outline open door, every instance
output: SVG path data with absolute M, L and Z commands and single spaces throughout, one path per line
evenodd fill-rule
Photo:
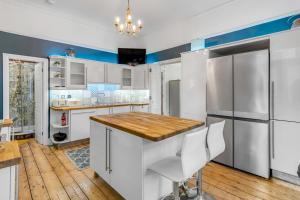
M 36 139 L 38 143 L 43 144 L 43 64 L 41 63 L 37 63 L 35 66 L 34 82 L 35 88 L 34 86 L 35 94 L 35 139 Z

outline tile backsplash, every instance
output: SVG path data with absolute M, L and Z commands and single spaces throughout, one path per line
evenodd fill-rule
M 149 103 L 149 90 L 121 90 L 119 85 L 111 84 L 88 84 L 87 90 L 50 90 L 50 99 L 51 105 L 55 106 L 64 105 L 95 105 L 103 104 L 126 103 Z

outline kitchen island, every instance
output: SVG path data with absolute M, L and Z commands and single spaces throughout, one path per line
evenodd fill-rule
M 152 172 L 147 170 L 150 165 L 160 160 L 170 156 L 174 156 L 180 150 L 184 134 L 200 130 L 204 123 L 199 121 L 139 112 L 126 113 L 107 115 L 91 116 L 90 139 L 90 164 L 92 169 L 102 178 L 126 199 L 135 200 L 156 200 L 172 192 L 172 183 L 168 180 Z

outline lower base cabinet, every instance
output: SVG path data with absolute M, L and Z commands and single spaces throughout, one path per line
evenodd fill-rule
M 281 121 L 271 121 L 271 169 L 288 174 L 295 176 L 298 176 L 298 169 L 300 166 L 300 134 L 299 130 L 300 130 L 300 123 Z
M 71 111 L 71 115 L 70 124 L 71 122 L 70 137 L 71 141 L 81 140 L 82 139 L 89 138 L 90 136 L 90 121 L 89 117 L 97 114 L 95 109 L 90 109 L 92 110 L 73 110 Z
M 18 166 L 10 166 L 12 167 L 8 167 L 0 169 L 0 189 L 1 187 L 0 198 L 2 200 L 17 200 L 18 198 L 18 174 L 17 169 L 18 171 Z
M 100 176 L 126 199 L 138 200 L 142 195 L 143 190 L 142 175 L 143 174 L 142 169 L 143 158 L 142 154 L 143 150 L 142 148 L 143 142 L 140 138 L 100 124 L 91 120 L 91 135 L 90 144 L 91 167 Z

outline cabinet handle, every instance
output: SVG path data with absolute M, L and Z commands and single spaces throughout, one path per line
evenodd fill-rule
M 106 133 L 104 134 L 106 134 L 105 141 L 105 171 L 109 170 L 108 169 L 107 160 L 107 142 L 108 134 L 107 136 L 108 130 L 109 129 L 105 128 Z
M 275 149 L 274 144 L 275 146 L 274 130 L 274 121 L 271 121 L 271 127 L 272 131 L 271 129 L 271 135 L 272 149 L 271 148 L 272 152 L 272 159 L 276 158 L 275 157 Z
M 111 166 L 111 134 L 112 130 L 110 128 L 109 130 L 109 173 L 113 172 L 112 171 Z
M 271 105 L 272 111 L 272 119 L 274 119 L 274 106 L 275 108 L 274 104 L 275 100 L 274 99 L 274 91 L 275 93 L 274 88 L 275 87 L 274 84 L 275 84 L 274 81 L 272 81 L 271 86 L 271 101 L 272 107 Z

